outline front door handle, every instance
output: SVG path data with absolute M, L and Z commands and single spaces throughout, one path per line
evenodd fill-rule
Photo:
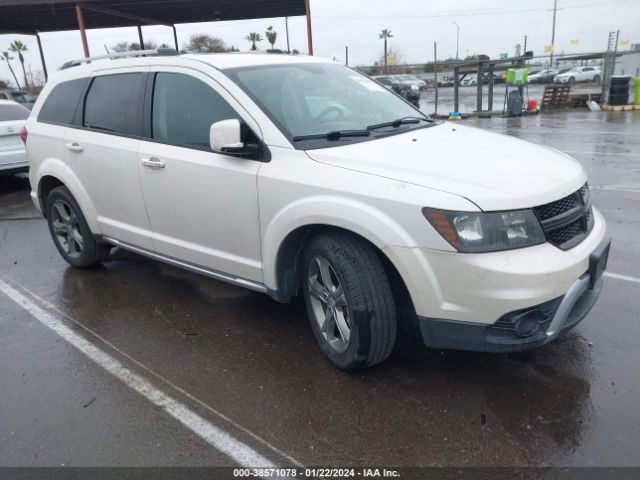
M 165 163 L 160 160 L 159 158 L 155 157 L 149 157 L 151 158 L 146 158 L 141 161 L 143 165 L 152 169 L 157 170 L 165 168 Z
M 72 142 L 74 143 L 67 143 L 66 146 L 70 151 L 77 152 L 81 152 L 83 151 L 83 147 L 78 143 L 76 142 Z

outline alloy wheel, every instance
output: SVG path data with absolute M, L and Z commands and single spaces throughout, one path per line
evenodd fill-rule
M 81 256 L 83 248 L 84 240 L 80 230 L 78 218 L 76 214 L 69 204 L 63 200 L 59 199 L 53 203 L 51 213 L 52 217 L 51 219 L 56 241 L 65 253 L 71 258 L 77 258 Z
M 332 349 L 339 353 L 345 352 L 349 346 L 350 342 L 351 329 L 350 318 L 345 293 L 340 281 L 334 270 L 326 259 L 320 256 L 312 258 L 308 276 L 308 285 L 310 301 L 313 314 L 322 334 Z

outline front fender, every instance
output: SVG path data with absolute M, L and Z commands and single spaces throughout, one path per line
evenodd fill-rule
M 415 239 L 391 217 L 371 205 L 352 199 L 327 196 L 310 196 L 292 203 L 280 210 L 264 228 L 262 234 L 262 254 L 265 285 L 272 290 L 277 290 L 277 265 L 279 249 L 286 237 L 295 230 L 301 227 L 313 225 L 326 225 L 345 229 L 361 236 L 369 241 L 381 250 L 388 245 L 416 245 Z

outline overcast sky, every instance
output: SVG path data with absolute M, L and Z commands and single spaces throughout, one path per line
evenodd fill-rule
M 454 57 L 456 48 L 456 21 L 460 27 L 460 57 L 481 52 L 495 58 L 502 52 L 514 53 L 515 45 L 524 42 L 524 35 L 528 36 L 527 49 L 543 55 L 544 46 L 551 42 L 552 0 L 311 0 L 315 54 L 344 61 L 345 45 L 349 46 L 350 65 L 368 65 L 381 56 L 383 42 L 376 37 L 381 29 L 386 28 L 392 31 L 391 45 L 407 63 L 421 63 L 433 60 L 433 41 L 438 42 L 438 58 Z M 606 50 L 608 31 L 620 29 L 622 40 L 640 44 L 640 0 L 558 0 L 556 35 L 556 52 L 573 53 Z M 269 19 L 178 25 L 177 29 L 180 46 L 194 33 L 205 33 L 222 38 L 225 42 L 242 50 L 249 50 L 250 44 L 243 38 L 253 30 L 264 35 L 265 28 L 271 24 L 278 33 L 276 48 L 286 48 L 284 18 Z M 51 72 L 67 60 L 83 57 L 79 31 L 41 34 L 48 67 Z M 133 28 L 88 30 L 89 47 L 92 55 L 105 54 L 104 45 L 110 46 L 122 41 L 137 42 L 137 30 Z M 0 35 L 0 51 L 6 50 L 11 40 L 19 38 L 27 44 L 26 65 L 34 71 L 42 70 L 34 37 L 14 35 Z M 289 21 L 291 47 L 307 52 L 305 17 L 292 17 Z M 144 38 L 173 45 L 171 28 L 162 26 L 143 27 Z M 11 76 L 5 62 L 0 62 L 0 79 L 9 80 Z M 17 57 L 12 63 L 17 72 L 21 69 Z M 264 41 L 258 46 L 264 50 L 269 45 Z M 571 45 L 571 39 L 579 39 L 579 45 Z

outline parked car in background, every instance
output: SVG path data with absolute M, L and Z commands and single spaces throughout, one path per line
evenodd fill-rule
M 24 90 L 12 89 L 2 89 L 0 92 L 0 100 L 10 100 L 18 103 L 31 110 L 35 102 L 37 97 L 28 92 Z
M 454 83 L 454 81 L 452 77 L 445 76 L 445 77 L 440 78 L 439 76 L 438 81 L 438 86 L 441 87 L 453 87 Z
M 410 85 L 417 85 L 420 90 L 424 90 L 427 88 L 427 84 L 424 80 L 420 79 L 415 76 L 411 75 L 396 75 L 395 77 L 404 82 Z
M 529 83 L 536 84 L 553 83 L 554 77 L 560 73 L 558 69 L 548 68 L 529 75 L 528 78 Z
M 469 74 L 464 77 L 464 79 L 460 82 L 460 86 L 476 86 L 477 84 L 477 74 Z
M 400 95 L 415 106 L 419 108 L 420 95 L 420 91 L 417 85 L 404 82 L 394 76 L 374 76 L 373 78 L 389 89 Z
M 0 175 L 28 172 L 28 164 L 22 130 L 26 120 L 30 114 L 29 110 L 16 102 L 8 100 L 0 100 Z
M 587 82 L 599 82 L 601 78 L 601 72 L 599 67 L 589 66 L 584 67 L 576 67 L 566 72 L 557 74 L 554 78 L 554 83 L 564 83 Z
M 321 351 L 337 367 L 349 371 L 381 363 L 393 352 L 399 327 L 432 348 L 511 353 L 547 344 L 575 327 L 594 305 L 602 288 L 609 247 L 604 218 L 592 204 L 585 168 L 566 154 L 513 137 L 433 120 L 375 81 L 342 65 L 318 57 L 223 53 L 95 60 L 52 74 L 26 125 L 32 199 L 47 219 L 52 240 L 62 257 L 75 268 L 86 268 L 108 259 L 113 245 L 261 293 L 285 304 L 300 296 L 306 305 L 310 327 Z M 118 269 L 103 269 L 97 275 L 118 275 Z M 564 347 L 567 362 L 573 354 Z

